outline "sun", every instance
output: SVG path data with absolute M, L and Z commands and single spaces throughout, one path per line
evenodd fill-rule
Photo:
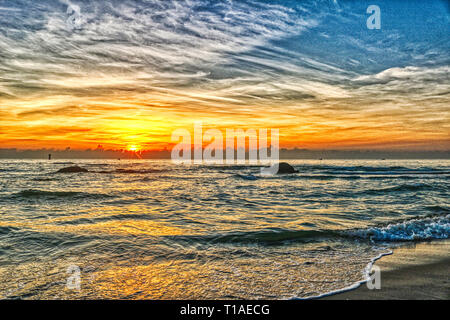
M 140 146 L 136 145 L 131 145 L 127 147 L 128 151 L 136 152 L 140 151 Z

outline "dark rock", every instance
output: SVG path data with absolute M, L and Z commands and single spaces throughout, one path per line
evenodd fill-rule
M 279 163 L 278 168 L 278 174 L 288 174 L 297 173 L 298 171 L 294 169 L 291 165 L 285 162 L 281 162 L 283 163 Z
M 57 171 L 57 173 L 77 173 L 88 172 L 88 170 L 84 168 L 82 168 L 78 166 L 71 166 L 73 167 L 69 167 L 63 168 Z

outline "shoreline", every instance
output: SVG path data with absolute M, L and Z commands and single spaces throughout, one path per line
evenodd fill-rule
M 392 254 L 387 254 L 373 260 L 372 263 L 381 269 L 381 288 L 370 290 L 365 283 L 368 281 L 362 281 L 348 288 L 345 288 L 336 292 L 331 292 L 318 297 L 313 297 L 310 299 L 339 300 L 400 300 L 404 299 L 421 300 L 446 300 L 450 299 L 450 239 L 427 242 L 410 243 L 394 248 Z M 372 268 L 370 263 L 367 268 Z

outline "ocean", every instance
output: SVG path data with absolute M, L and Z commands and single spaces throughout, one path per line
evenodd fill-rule
M 167 160 L 0 160 L 0 298 L 45 299 L 292 299 L 318 296 L 353 286 L 367 278 L 367 267 L 373 260 L 405 242 L 447 239 L 450 234 L 450 214 L 449 191 L 450 161 L 446 160 L 296 160 L 288 161 L 300 172 L 292 175 L 260 175 L 260 167 L 247 165 L 176 165 Z M 60 169 L 76 165 L 86 169 L 86 173 L 56 173 Z

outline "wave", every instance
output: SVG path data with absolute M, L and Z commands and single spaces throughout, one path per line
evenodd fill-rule
M 206 165 L 208 164 L 200 166 L 202 168 L 214 170 L 227 171 L 241 170 L 245 170 L 255 168 L 255 169 L 258 168 L 265 167 L 262 165 L 216 165 Z
M 443 212 L 450 213 L 450 208 L 445 206 L 439 205 L 433 205 L 431 206 L 427 206 L 426 209 L 430 210 L 428 211 L 443 213 Z
M 401 166 L 343 166 L 315 165 L 313 166 L 300 166 L 298 167 L 304 169 L 323 170 L 327 170 L 347 172 L 393 172 L 404 173 L 413 172 L 424 173 L 428 172 L 437 173 L 449 173 L 448 170 L 433 168 L 426 167 L 416 168 L 412 168 Z
M 222 234 L 199 236 L 171 236 L 171 240 L 176 240 L 190 242 L 204 242 L 212 244 L 243 243 L 256 243 L 264 245 L 278 245 L 284 242 L 309 242 L 315 240 L 331 238 L 339 236 L 339 232 L 328 230 L 329 231 L 303 230 L 273 229 L 265 229 L 265 230 L 249 232 L 238 232 Z
M 3 235 L 8 234 L 15 231 L 19 230 L 18 228 L 14 227 L 6 226 L 2 226 L 4 227 L 0 227 L 0 235 Z
M 267 179 L 273 178 L 285 180 L 320 180 L 324 181 L 333 180 L 381 180 L 379 181 L 388 180 L 425 180 L 430 181 L 436 178 L 436 174 L 429 174 L 424 176 L 423 174 L 385 174 L 387 173 L 372 175 L 374 174 L 356 173 L 344 173 L 341 172 L 337 173 L 331 173 L 325 174 L 321 173 L 305 174 L 278 175 L 268 176 L 269 175 L 261 176 L 257 177 Z
M 322 165 L 302 165 L 298 167 L 303 169 L 322 170 L 329 170 L 352 171 L 364 171 L 368 172 L 375 171 L 373 172 L 382 171 L 391 171 L 395 170 L 402 171 L 414 170 L 414 169 L 402 166 L 384 166 L 386 167 L 378 166 L 344 166 Z
M 248 180 L 253 181 L 258 180 L 258 177 L 251 174 L 246 175 L 242 174 L 235 174 L 234 177 L 245 180 Z
M 298 175 L 288 175 L 281 177 L 284 178 L 292 179 L 313 180 L 332 180 L 337 179 L 352 180 L 361 179 L 362 177 L 358 175 L 338 175 L 326 174 L 328 175 L 320 174 L 304 175 L 300 175 L 296 174 Z
M 299 172 L 308 173 L 312 172 L 317 173 L 336 175 L 356 175 L 369 176 L 384 175 L 388 176 L 395 175 L 399 176 L 406 175 L 449 175 L 450 173 L 449 168 L 434 168 L 426 167 L 412 168 L 401 166 L 343 166 L 321 165 L 294 165 L 295 169 L 299 170 Z
M 13 198 L 25 198 L 29 199 L 38 198 L 48 199 L 69 198 L 102 198 L 109 197 L 108 195 L 95 193 L 80 192 L 62 191 L 48 191 L 32 189 L 21 191 L 12 195 Z
M 450 215 L 430 217 L 408 220 L 404 222 L 391 224 L 381 227 L 375 227 L 362 230 L 354 231 L 348 234 L 359 238 L 379 241 L 386 241 L 390 242 L 403 241 L 414 241 L 440 239 L 448 239 L 450 236 Z
M 36 181 L 41 181 L 39 182 L 51 181 L 56 181 L 59 180 L 55 178 L 51 178 L 43 177 L 45 178 L 38 177 L 31 180 Z
M 432 216 L 419 218 L 415 218 L 405 221 L 386 225 L 354 230 L 300 230 L 278 229 L 265 229 L 260 231 L 240 232 L 228 233 L 224 234 L 189 236 L 171 236 L 170 238 L 177 241 L 196 242 L 216 244 L 229 243 L 257 243 L 263 245 L 280 245 L 286 242 L 311 242 L 334 239 L 349 240 L 354 241 L 355 239 L 371 241 L 387 242 L 410 241 L 441 239 L 446 239 L 450 237 L 450 214 L 443 216 Z
M 111 174 L 141 174 L 158 173 L 165 172 L 168 170 L 156 169 L 115 169 L 117 170 L 107 171 L 99 171 L 94 173 Z M 95 171 L 90 171 L 93 172 Z
M 414 184 L 401 184 L 401 185 L 384 188 L 378 189 L 370 189 L 363 192 L 361 193 L 374 194 L 381 194 L 393 192 L 409 192 L 413 191 L 436 190 L 440 190 L 447 191 L 448 189 L 449 188 L 445 185 L 441 184 L 433 184 L 418 183 Z
M 143 169 L 139 170 L 129 169 L 116 169 L 115 172 L 117 173 L 121 173 L 138 174 L 155 173 L 163 172 L 166 170 L 150 169 Z
M 388 174 L 366 175 L 362 175 L 358 176 L 362 179 L 371 180 L 385 180 L 389 179 L 394 180 L 414 180 L 421 179 L 421 180 L 428 179 L 426 180 L 436 179 L 437 175 L 438 177 L 442 174 L 417 174 L 411 173 L 413 174 L 408 174 L 404 173 L 406 174 Z
M 147 214 L 118 214 L 114 215 L 110 215 L 98 217 L 86 218 L 81 218 L 56 222 L 56 224 L 61 225 L 77 225 L 75 226 L 89 224 L 93 225 L 97 223 L 113 221 L 117 221 L 140 220 L 152 220 L 151 216 Z
M 385 171 L 363 172 L 356 172 L 357 174 L 371 176 L 383 176 L 387 177 L 392 176 L 392 177 L 411 176 L 427 176 L 431 175 L 433 176 L 446 175 L 450 175 L 450 171 L 421 171 L 414 170 L 410 171 Z M 345 174 L 347 173 L 343 172 L 337 171 L 336 174 Z

